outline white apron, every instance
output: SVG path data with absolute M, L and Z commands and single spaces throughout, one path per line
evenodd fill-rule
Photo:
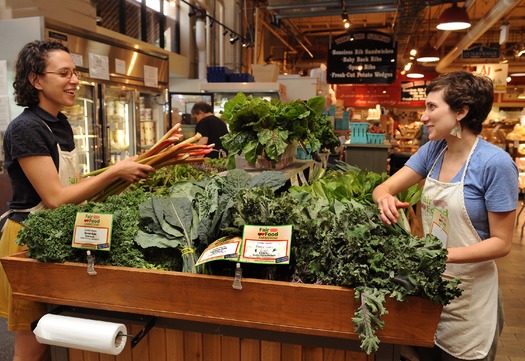
M 57 146 L 59 155 L 59 167 L 58 171 L 61 187 L 66 187 L 76 183 L 78 183 L 79 162 L 76 150 L 76 148 L 69 152 L 61 150 L 60 146 L 57 142 Z M 42 200 L 40 203 L 33 207 L 26 209 L 11 209 L 6 212 L 0 216 L 0 221 L 2 220 L 10 214 L 16 212 L 26 212 L 33 213 L 47 208 Z M 48 125 L 44 122 L 44 123 L 52 133 L 52 131 Z
M 444 307 L 436 333 L 436 345 L 455 357 L 460 359 L 473 360 L 484 358 L 487 354 L 494 338 L 497 319 L 498 277 L 495 261 L 461 264 L 447 264 L 443 277 L 461 277 L 460 287 L 463 291 L 462 296 L 454 300 L 448 305 Z M 467 213 L 464 200 L 464 180 L 471 156 L 478 143 L 478 137 L 468 157 L 459 183 L 445 183 L 427 176 L 422 196 L 422 222 L 424 234 L 434 234 L 442 241 L 447 248 L 456 247 L 465 247 L 482 241 L 473 226 Z M 429 174 L 431 174 L 439 160 L 445 152 L 446 147 L 436 159 Z

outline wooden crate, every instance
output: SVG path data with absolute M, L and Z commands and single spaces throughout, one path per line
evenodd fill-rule
M 157 316 L 174 323 L 168 328 L 177 328 L 177 321 L 185 331 L 202 341 L 210 333 L 216 333 L 228 341 L 228 330 L 240 330 L 233 338 L 240 342 L 248 338 L 260 342 L 278 342 L 281 352 L 285 344 L 304 344 L 300 349 L 321 347 L 327 350 L 341 349 L 345 352 L 356 350 L 359 340 L 351 320 L 358 304 L 354 298 L 354 291 L 345 287 L 312 285 L 253 279 L 243 279 L 241 291 L 232 288 L 233 279 L 228 277 L 106 266 L 96 266 L 97 276 L 87 275 L 87 265 L 76 263 L 42 263 L 25 257 L 24 253 L 0 259 L 12 286 L 14 296 L 50 304 L 73 306 L 97 310 L 107 310 L 142 315 Z M 382 343 L 396 345 L 432 346 L 435 332 L 442 307 L 419 297 L 409 297 L 405 302 L 387 301 L 388 314 L 383 316 L 385 327 L 377 333 Z M 354 359 L 373 360 L 365 355 L 352 352 Z M 165 330 L 163 334 L 173 334 L 174 330 Z

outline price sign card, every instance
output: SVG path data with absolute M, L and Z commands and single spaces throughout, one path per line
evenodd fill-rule
M 219 260 L 229 260 L 238 261 L 242 244 L 242 238 L 238 237 L 223 237 L 210 244 L 206 249 L 201 255 L 196 263 L 196 266 L 210 261 Z
M 290 248 L 292 233 L 292 225 L 271 226 L 249 225 L 245 225 L 243 235 L 243 246 L 239 261 L 242 262 L 253 263 L 276 264 L 288 264 L 290 257 Z
M 78 212 L 76 218 L 73 238 L 72 247 L 96 250 L 110 251 L 113 216 L 112 214 L 88 213 L 84 213 Z
M 290 249 L 292 233 L 292 225 L 274 226 L 244 225 L 243 237 L 223 237 L 210 244 L 201 255 L 196 263 L 198 265 L 211 261 L 218 260 L 228 260 L 238 262 L 268 264 L 288 264 L 290 257 Z

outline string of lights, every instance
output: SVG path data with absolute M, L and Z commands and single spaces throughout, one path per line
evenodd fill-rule
M 237 32 L 219 21 L 212 16 L 207 14 L 206 10 L 196 5 L 190 3 L 185 0 L 180 0 L 184 3 L 190 6 L 191 10 L 188 14 L 189 17 L 195 16 L 201 19 L 208 19 L 210 27 L 216 24 L 220 25 L 223 29 L 223 36 L 225 36 L 229 33 L 230 35 L 229 40 L 230 44 L 234 44 L 240 40 L 243 47 L 247 48 L 253 46 L 251 40 L 243 36 Z

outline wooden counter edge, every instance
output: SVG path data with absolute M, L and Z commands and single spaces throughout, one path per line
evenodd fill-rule
M 355 340 L 359 339 L 351 319 L 358 305 L 352 289 L 335 286 L 313 285 L 254 279 L 243 279 L 243 291 L 232 289 L 233 278 L 225 277 L 109 266 L 94 266 L 98 274 L 94 276 L 87 275 L 87 265 L 78 263 L 44 263 L 26 258 L 24 253 L 0 259 L 11 283 L 14 296 L 39 302 L 162 317 L 190 321 L 297 334 Z M 382 317 L 386 327 L 376 332 L 382 343 L 421 346 L 432 346 L 437 325 L 442 307 L 420 297 L 409 297 L 402 303 L 388 298 L 386 308 L 389 313 Z

